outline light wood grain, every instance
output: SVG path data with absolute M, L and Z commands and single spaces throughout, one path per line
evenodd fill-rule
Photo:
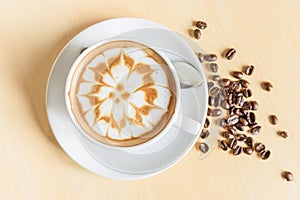
M 299 131 L 300 107 L 299 80 L 300 69 L 300 2 L 296 0 L 198 1 L 120 1 L 116 0 L 102 1 L 65 0 L 61 1 L 15 0 L 0 0 L 0 104 L 1 108 L 0 123 L 0 199 L 153 199 L 300 199 L 300 136 Z M 255 76 L 249 78 L 255 97 L 259 102 L 258 120 L 263 127 L 262 133 L 256 139 L 263 142 L 272 150 L 272 158 L 264 162 L 253 156 L 244 156 L 234 157 L 216 148 L 205 160 L 198 160 L 196 148 L 192 150 L 180 163 L 163 173 L 153 177 L 137 181 L 120 181 L 112 180 L 93 174 L 82 168 L 67 156 L 59 146 L 50 130 L 46 116 L 44 101 L 46 81 L 52 64 L 59 52 L 68 41 L 81 30 L 97 22 L 114 17 L 140 17 L 158 22 L 182 34 L 187 35 L 193 20 L 202 19 L 208 23 L 208 28 L 204 31 L 199 42 L 206 51 L 220 53 L 227 47 L 232 46 L 239 50 L 233 61 L 219 60 L 221 74 L 227 77 L 230 70 L 240 70 L 243 65 L 250 64 L 256 65 Z M 284 169 L 294 171 L 295 180 L 289 184 L 279 176 Z M 270 94 L 260 89 L 260 82 L 267 79 L 273 83 L 274 89 Z M 279 123 L 275 127 L 269 124 L 267 116 L 274 113 L 279 117 Z M 287 139 L 280 138 L 275 134 L 279 130 L 286 130 L 290 134 Z

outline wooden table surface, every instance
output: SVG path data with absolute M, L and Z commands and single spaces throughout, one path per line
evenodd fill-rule
M 0 0 L 0 104 L 1 108 L 0 123 L 0 199 L 165 199 L 300 199 L 300 136 L 299 132 L 300 106 L 299 79 L 300 67 L 300 0 L 254 0 L 236 1 L 232 0 L 196 1 L 163 1 L 121 1 L 115 0 L 103 1 L 64 0 L 60 1 L 46 0 L 41 1 L 35 0 Z M 179 33 L 187 35 L 193 21 L 200 19 L 208 22 L 208 28 L 202 32 L 202 38 L 198 42 L 208 52 L 220 53 L 227 47 L 234 47 L 239 51 L 232 62 L 219 59 L 220 75 L 227 76 L 230 70 L 240 70 L 244 65 L 252 64 L 256 67 L 254 76 L 249 78 L 254 98 L 259 102 L 258 121 L 263 127 L 261 134 L 255 138 L 259 141 L 263 141 L 272 152 L 270 160 L 263 161 L 254 156 L 243 155 L 235 157 L 216 148 L 204 161 L 197 158 L 198 152 L 194 147 L 184 159 L 166 172 L 147 179 L 132 181 L 111 180 L 94 174 L 82 168 L 67 155 L 57 143 L 49 127 L 45 109 L 45 88 L 49 72 L 56 57 L 65 44 L 80 31 L 97 22 L 116 17 L 141 17 L 160 23 Z M 260 83 L 264 80 L 272 81 L 274 88 L 271 93 L 261 90 Z M 288 182 L 281 178 L 282 170 L 291 170 L 294 174 L 294 182 Z M 276 114 L 280 120 L 277 126 L 270 125 L 267 118 L 271 114 Z M 275 133 L 279 130 L 285 130 L 290 134 L 287 139 L 280 138 Z

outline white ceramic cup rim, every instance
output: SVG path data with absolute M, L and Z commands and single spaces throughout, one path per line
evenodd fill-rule
M 179 115 L 180 108 L 181 102 L 181 93 L 180 82 L 178 76 L 174 67 L 172 63 L 165 55 L 158 51 L 154 48 L 152 48 L 140 41 L 135 40 L 130 38 L 115 38 L 111 39 L 104 40 L 89 47 L 82 52 L 76 59 L 72 65 L 68 73 L 65 85 L 65 102 L 68 112 L 70 118 L 72 122 L 80 133 L 87 138 L 92 142 L 102 146 L 106 148 L 114 148 L 130 150 L 136 150 L 144 147 L 151 144 L 156 141 L 160 139 L 164 135 L 165 135 L 177 120 Z M 176 102 L 174 112 L 171 117 L 169 121 L 161 131 L 155 136 L 149 140 L 140 144 L 132 146 L 127 146 L 123 147 L 105 144 L 93 138 L 87 133 L 83 130 L 77 121 L 71 109 L 71 105 L 68 93 L 70 89 L 73 75 L 79 64 L 85 56 L 98 47 L 107 43 L 117 41 L 122 41 L 120 40 L 127 41 L 131 41 L 142 45 L 150 48 L 158 54 L 167 64 L 171 71 L 175 81 L 176 89 Z

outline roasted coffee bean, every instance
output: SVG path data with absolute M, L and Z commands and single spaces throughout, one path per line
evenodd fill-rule
M 212 78 L 213 81 L 218 81 L 222 78 L 218 75 L 213 75 Z
M 231 82 L 229 79 L 225 78 L 224 78 L 220 80 L 219 83 L 220 86 L 223 87 L 229 86 Z
M 240 92 L 242 88 L 242 86 L 240 82 L 233 82 L 232 81 L 231 88 L 234 92 Z
M 231 92 L 228 96 L 228 103 L 231 105 L 233 105 L 235 101 L 234 96 Z
M 233 115 L 231 116 L 227 119 L 227 121 L 228 125 L 232 125 L 236 124 L 239 120 L 239 117 L 237 115 Z
M 244 98 L 242 96 L 238 96 L 236 99 L 235 104 L 238 106 L 242 106 L 244 102 Z
M 219 94 L 218 92 L 218 96 L 221 100 L 221 104 L 222 102 L 225 98 L 225 96 L 222 91 L 222 90 L 221 88 Z
M 271 152 L 269 150 L 265 150 L 260 153 L 260 157 L 264 160 L 268 159 L 270 156 Z
M 202 153 L 207 153 L 209 149 L 208 145 L 207 144 L 202 142 L 202 143 L 199 144 L 199 148 Z
M 203 54 L 199 52 L 200 53 L 197 53 L 198 60 L 202 63 L 204 62 L 204 55 Z
M 207 111 L 207 116 L 211 116 L 212 115 L 212 111 L 211 108 L 208 108 Z
M 211 88 L 210 93 L 212 95 L 217 95 L 215 94 L 219 93 L 220 89 L 219 88 L 215 86 L 216 87 Z
M 270 92 L 273 87 L 273 85 L 269 82 L 262 82 L 262 84 L 261 85 L 263 89 Z
M 214 109 L 212 112 L 212 116 L 220 116 L 222 114 L 222 110 L 220 109 Z
M 193 31 L 193 35 L 195 39 L 200 39 L 201 35 L 201 33 L 200 29 L 196 29 Z
M 208 128 L 210 124 L 210 122 L 208 118 L 207 117 L 204 124 L 204 128 Z
M 228 147 L 227 148 L 227 144 L 223 139 L 220 143 L 220 148 L 225 151 L 227 151 Z
M 234 48 L 230 48 L 226 50 L 225 49 L 224 55 L 226 59 L 231 60 L 234 56 L 236 54 L 236 50 Z
M 214 103 L 214 107 L 219 107 L 221 105 L 222 99 L 217 96 L 216 98 L 215 96 Z
M 247 120 L 245 118 L 241 117 L 239 119 L 240 123 L 244 126 L 247 126 L 248 124 Z
M 256 143 L 254 148 L 257 153 L 260 153 L 265 150 L 265 145 L 261 143 Z
M 230 149 L 234 149 L 237 145 L 237 143 L 236 139 L 233 138 L 229 140 L 227 144 L 227 145 Z
M 238 129 L 240 131 L 244 131 L 244 126 L 240 123 L 236 123 L 235 125 L 236 129 Z
M 84 47 L 86 48 L 81 49 L 80 54 L 81 54 L 89 47 Z
M 247 89 L 243 90 L 243 93 L 244 97 L 248 98 L 252 96 L 252 91 L 250 89 Z
M 235 72 L 232 72 L 232 76 L 235 78 L 239 79 L 243 78 L 243 76 L 242 72 L 237 71 L 233 71 Z
M 235 111 L 235 107 L 233 106 L 232 105 L 229 109 L 229 114 L 231 115 L 235 114 L 234 111 Z
M 229 137 L 230 139 L 230 135 L 229 132 L 225 131 L 223 131 L 222 133 L 221 131 L 221 136 L 228 139 Z
M 242 107 L 244 110 L 250 110 L 251 106 L 250 102 L 246 101 L 245 101 Z
M 292 172 L 288 171 L 284 171 L 282 174 L 282 177 L 286 179 L 288 181 L 293 181 L 294 177 Z
M 249 137 L 247 137 L 245 141 L 245 145 L 246 143 L 249 147 L 253 148 L 253 138 Z
M 243 79 L 242 78 L 239 82 L 241 83 L 242 87 L 247 88 L 248 88 L 250 83 L 247 81 Z
M 257 135 L 259 134 L 261 130 L 261 126 L 256 126 L 250 129 L 252 130 L 250 131 L 252 135 L 256 136 Z
M 200 134 L 200 137 L 203 139 L 207 138 L 209 135 L 209 131 L 207 129 L 203 129 Z
M 216 99 L 212 96 L 209 96 L 208 103 L 211 107 L 212 106 L 214 105 L 214 99 Z
M 246 114 L 244 110 L 241 108 L 235 108 L 234 110 L 234 114 L 238 116 L 244 116 Z
M 270 115 L 269 118 L 271 124 L 276 125 L 278 123 L 278 119 L 277 116 L 273 115 Z
M 254 66 L 252 65 L 248 66 L 247 65 L 244 69 L 244 73 L 249 76 L 253 74 L 254 68 Z
M 247 115 L 247 120 L 249 124 L 251 124 L 255 123 L 256 118 L 254 113 L 252 112 L 248 112 Z
M 241 141 L 245 141 L 247 138 L 248 137 L 244 134 L 238 134 L 235 136 L 236 140 Z
M 217 55 L 213 54 L 205 54 L 204 56 L 204 60 L 208 61 L 209 62 L 213 62 L 217 60 Z
M 202 30 L 205 30 L 203 29 L 207 28 L 207 23 L 203 21 L 197 21 L 195 24 L 196 27 Z
M 207 85 L 208 86 L 208 90 L 210 90 L 214 85 L 214 83 L 212 82 L 208 82 Z
M 223 100 L 221 104 L 221 107 L 226 110 L 228 110 L 230 106 L 228 102 L 225 100 Z
M 285 131 L 278 131 L 277 134 L 282 137 L 285 138 L 289 137 L 288 136 L 287 132 Z
M 227 122 L 226 119 L 222 119 L 224 118 L 220 119 L 220 123 L 219 121 L 220 126 L 224 128 L 225 127 L 227 126 Z
M 258 110 L 258 103 L 255 101 L 251 101 L 249 102 L 250 104 L 251 110 Z
M 252 155 L 253 151 L 254 150 L 250 147 L 243 147 L 243 152 L 247 154 L 248 155 Z
M 237 135 L 237 131 L 235 127 L 231 126 L 228 126 L 227 129 L 228 130 L 230 134 L 235 135 L 233 136 Z
M 236 146 L 232 151 L 233 155 L 237 155 L 241 154 L 242 150 L 243 149 L 239 146 Z
M 218 65 L 215 63 L 211 63 L 210 66 L 210 70 L 215 73 L 218 71 Z

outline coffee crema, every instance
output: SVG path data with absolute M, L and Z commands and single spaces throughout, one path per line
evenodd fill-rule
M 72 76 L 68 96 L 73 116 L 82 130 L 94 139 L 105 144 L 114 146 L 125 147 L 141 144 L 149 140 L 159 134 L 169 122 L 175 112 L 176 102 L 176 84 L 171 70 L 168 65 L 161 56 L 152 49 L 142 44 L 126 40 L 120 40 L 111 42 L 101 45 L 87 53 L 77 66 Z

